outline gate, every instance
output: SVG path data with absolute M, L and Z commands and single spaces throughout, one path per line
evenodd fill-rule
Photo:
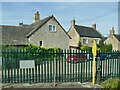
M 82 82 L 91 81 L 92 79 L 92 53 L 90 52 L 74 50 L 52 50 L 34 49 L 5 49 L 5 47 L 2 51 L 2 83 L 43 83 L 54 82 L 54 76 L 55 78 L 55 82 Z M 107 79 L 107 77 L 113 77 L 120 76 L 120 58 L 118 57 L 119 52 L 104 53 L 98 52 L 98 54 L 108 55 L 107 56 L 107 57 L 103 59 L 100 57 L 99 59 L 98 57 L 96 58 L 97 64 L 97 69 L 96 80 L 98 81 Z M 33 61 L 34 59 L 35 66 L 34 64 L 34 68 L 21 68 L 20 65 L 21 60 L 24 61 Z M 116 54 L 116 57 L 109 56 L 111 55 L 115 56 Z M 25 63 L 26 65 L 27 67 L 27 63 Z

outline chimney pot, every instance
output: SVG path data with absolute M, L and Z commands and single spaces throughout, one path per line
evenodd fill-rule
M 110 35 L 113 35 L 115 32 L 114 27 L 112 27 L 110 31 Z
M 94 30 L 95 29 L 96 31 L 96 23 L 94 22 L 92 26 Z
M 36 22 L 40 20 L 40 15 L 38 10 L 34 15 L 34 22 Z
M 18 24 L 20 25 L 18 26 L 23 26 L 23 22 Z

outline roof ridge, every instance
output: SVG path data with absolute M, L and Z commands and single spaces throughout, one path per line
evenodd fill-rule
M 86 37 L 84 36 L 89 37 L 101 38 L 101 34 L 96 30 L 93 29 L 95 28 L 85 26 L 77 25 L 75 25 L 75 28 L 78 33 L 80 36 L 83 36 Z
M 81 25 L 74 25 L 80 27 L 92 28 L 93 29 L 92 27 Z
M 53 15 L 49 15 L 51 16 L 47 16 L 47 17 L 42 19 L 37 22 L 35 22 L 31 24 L 30 25 L 30 26 L 35 24 L 39 22 L 48 18 L 53 17 Z
M 119 42 L 120 42 L 120 34 L 113 34 Z
M 32 25 L 34 25 L 38 24 L 37 27 L 35 27 L 33 26 L 34 27 L 31 32 L 29 32 L 26 36 L 28 37 L 34 33 L 34 32 L 38 30 L 38 28 L 39 28 L 50 19 L 54 17 L 52 14 L 51 16 L 49 16 L 41 20 L 40 20 L 37 22 L 30 25 L 32 27 Z M 40 22 L 41 24 L 39 24 Z M 42 22 L 43 23 L 41 23 L 41 22 Z

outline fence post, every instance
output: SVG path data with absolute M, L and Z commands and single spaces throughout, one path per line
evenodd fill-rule
M 54 88 L 55 86 L 55 66 L 54 68 L 55 64 L 55 57 L 54 59 L 54 63 L 53 68 L 54 80 Z
M 119 66 L 118 64 L 119 68 L 119 78 L 120 76 L 120 51 L 118 51 L 118 60 Z
M 3 47 L 2 49 L 2 83 L 4 83 L 4 72 L 3 74 L 4 70 L 4 65 L 5 67 L 3 60 L 4 62 L 3 58 L 4 60 L 4 54 L 5 56 L 4 49 Z
M 97 67 L 98 65 L 96 74 L 97 76 L 97 83 L 100 83 L 101 75 L 101 70 L 102 72 L 101 68 L 102 70 L 100 63 L 100 58 L 97 58 L 97 63 L 98 61 L 97 65 Z

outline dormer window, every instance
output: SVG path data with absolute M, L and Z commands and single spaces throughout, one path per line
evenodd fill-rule
M 56 26 L 51 24 L 49 26 L 49 31 L 51 32 L 55 32 L 56 30 Z

